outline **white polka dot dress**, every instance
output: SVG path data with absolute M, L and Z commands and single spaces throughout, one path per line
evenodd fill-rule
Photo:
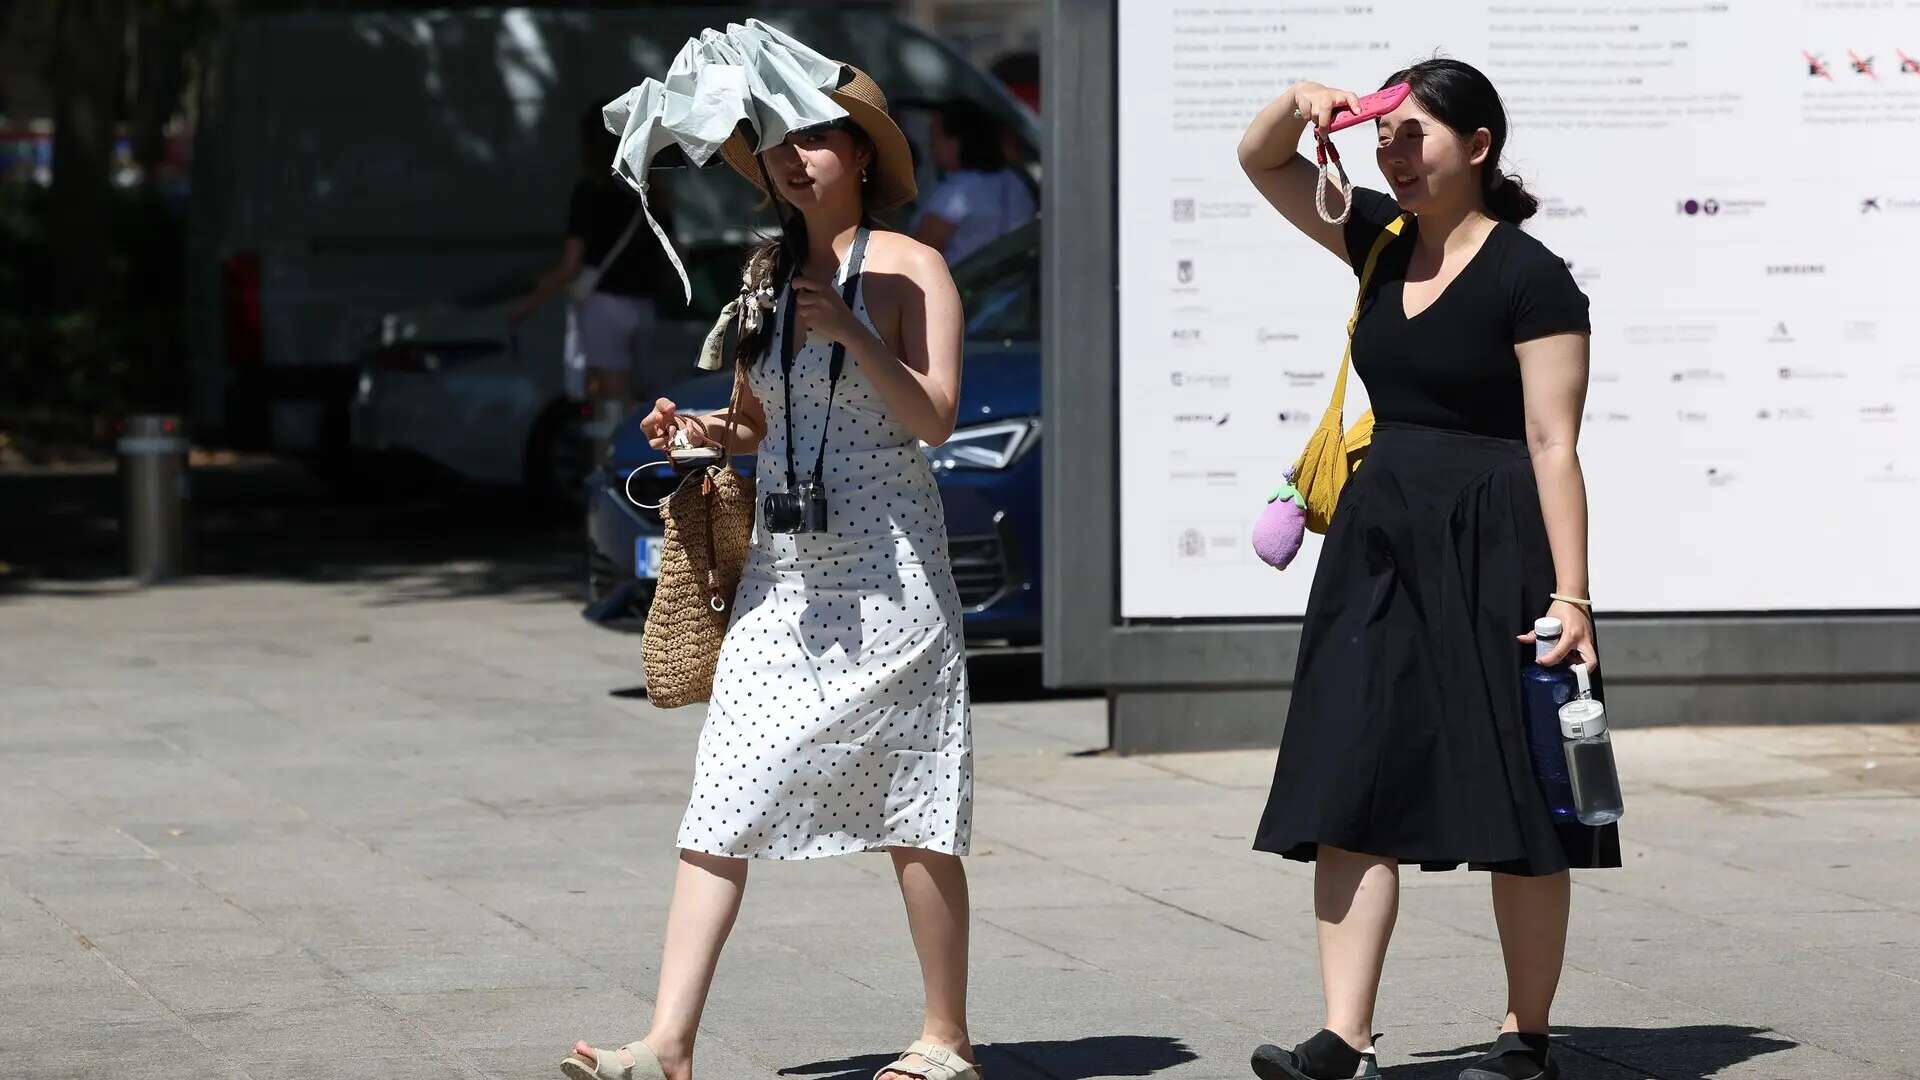
M 723 856 L 798 860 L 903 846 L 966 855 L 971 827 L 971 735 L 960 600 L 951 572 L 942 504 L 930 467 L 914 438 L 887 414 L 885 403 L 849 356 L 834 397 L 823 477 L 829 503 L 828 532 L 793 535 L 768 533 L 761 515 L 732 613 L 698 750 L 692 794 L 677 837 L 680 848 Z M 811 337 L 795 356 L 792 391 L 796 469 L 804 478 L 815 460 L 827 407 L 831 342 Z M 764 406 L 768 424 L 757 465 L 761 493 L 784 489 L 786 424 L 782 390 L 780 320 L 776 317 L 773 347 L 751 373 L 750 386 Z M 857 318 L 871 327 L 862 289 L 852 305 Z

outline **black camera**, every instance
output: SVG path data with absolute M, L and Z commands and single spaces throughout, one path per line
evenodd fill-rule
M 825 492 L 820 484 L 812 481 L 796 483 L 792 491 L 768 493 L 764 499 L 764 511 L 766 526 L 769 532 L 781 534 L 822 533 L 828 531 L 828 505 Z

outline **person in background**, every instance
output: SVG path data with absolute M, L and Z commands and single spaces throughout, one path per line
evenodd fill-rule
M 642 216 L 638 198 L 610 169 L 618 138 L 606 130 L 599 105 L 583 113 L 579 119 L 580 175 L 570 195 L 565 239 L 560 254 L 530 292 L 509 306 L 508 318 L 517 325 L 562 292 L 572 291 L 564 356 L 567 396 L 597 405 L 604 401 L 618 401 L 624 408 L 635 400 L 636 389 L 650 396 L 660 388 L 632 386 L 633 374 L 651 348 L 656 327 L 658 298 L 677 292 L 678 279 Z M 673 232 L 666 189 L 657 182 L 653 190 L 653 210 L 663 229 Z M 592 289 L 578 287 L 588 274 Z
M 931 141 L 935 164 L 945 177 L 925 201 L 914 238 L 942 252 L 950 267 L 989 243 L 1034 218 L 1037 206 L 1031 181 L 1008 162 L 1000 123 L 981 106 L 968 101 L 956 101 L 945 104 L 933 119 Z

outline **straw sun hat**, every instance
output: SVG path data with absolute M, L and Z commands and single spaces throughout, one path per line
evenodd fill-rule
M 913 201 L 918 194 L 912 156 L 906 137 L 889 114 L 885 95 L 871 77 L 856 67 L 841 63 L 840 86 L 827 94 L 848 112 L 849 118 L 867 134 L 875 147 L 875 157 L 869 168 L 871 175 L 870 210 L 885 211 Z M 743 128 L 728 138 L 721 148 L 722 156 L 735 171 L 765 193 L 767 184 L 751 143 Z

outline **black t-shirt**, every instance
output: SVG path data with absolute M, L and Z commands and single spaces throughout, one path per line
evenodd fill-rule
M 583 266 L 599 266 L 641 209 L 637 194 L 617 179 L 582 179 L 576 183 L 569 201 L 567 236 L 580 238 L 584 245 Z M 641 298 L 681 297 L 680 283 L 659 242 L 643 218 L 617 259 L 604 269 L 596 291 Z M 663 229 L 672 235 L 672 223 L 656 200 L 654 212 Z
M 1362 303 L 1352 347 L 1353 366 L 1364 382 L 1376 419 L 1512 439 L 1524 438 L 1524 404 L 1515 344 L 1559 333 L 1589 331 L 1588 302 L 1561 259 L 1513 223 L 1498 222 L 1471 260 L 1431 305 L 1411 319 L 1406 318 L 1403 291 L 1418 221 L 1411 216 L 1402 233 L 1382 253 Z M 1375 239 L 1401 211 L 1394 199 L 1372 189 L 1353 190 L 1353 213 L 1344 227 L 1345 242 L 1357 276 Z

